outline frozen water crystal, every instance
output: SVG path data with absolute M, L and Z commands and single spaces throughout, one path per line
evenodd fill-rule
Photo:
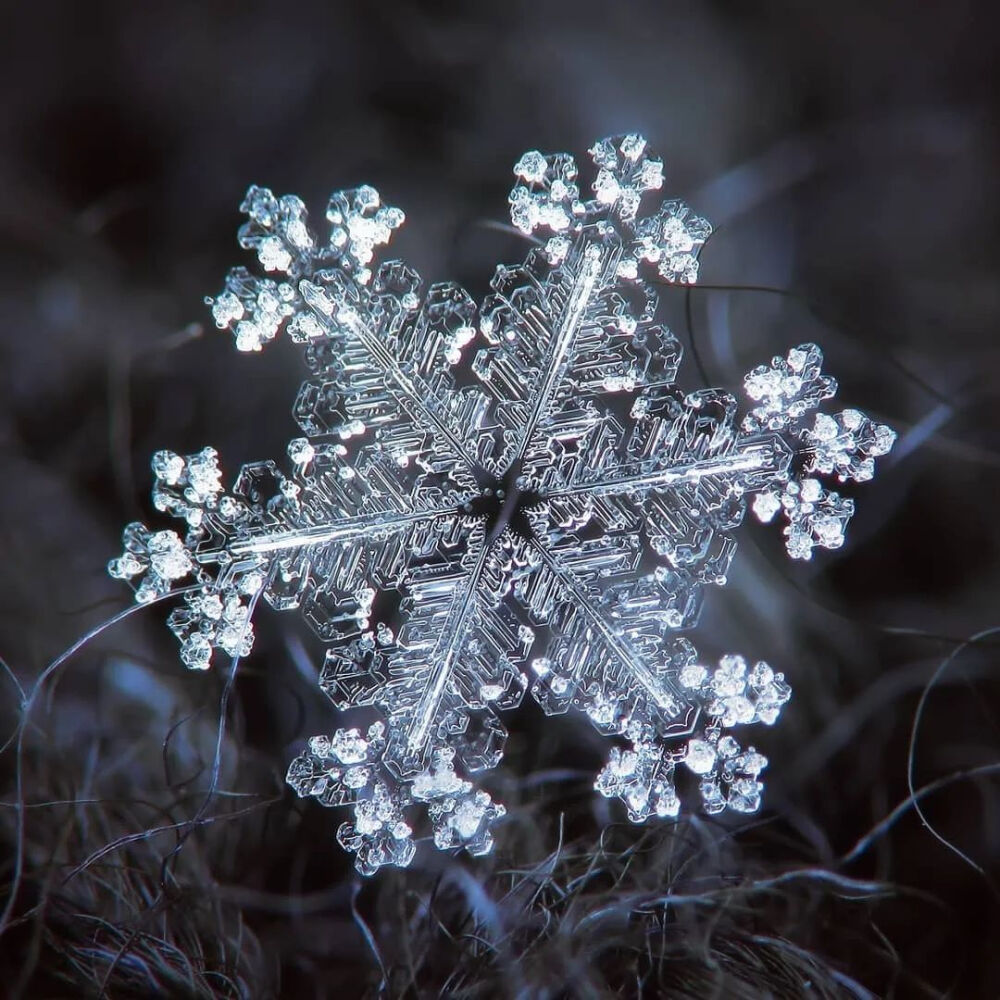
M 696 774 L 704 810 L 754 812 L 760 804 L 765 757 L 736 739 L 744 726 L 774 723 L 791 692 L 781 673 L 731 654 L 709 667 L 680 633 L 696 625 L 705 586 L 724 584 L 748 501 L 761 521 L 782 517 L 787 551 L 798 560 L 843 544 L 854 502 L 827 489 L 822 477 L 864 481 L 893 443 L 894 432 L 851 409 L 830 416 L 818 408 L 837 391 L 816 345 L 804 344 L 747 374 L 744 387 L 751 406 L 740 423 L 735 398 L 719 389 L 684 393 L 674 385 L 681 347 L 656 317 L 656 283 L 693 283 L 710 226 L 680 201 L 660 199 L 664 167 L 638 135 L 602 139 L 590 151 L 596 169 L 588 192 L 571 155 L 528 152 L 518 161 L 509 205 L 514 226 L 541 239 L 521 264 L 499 267 L 480 306 L 453 282 L 424 286 L 406 263 L 376 258 L 405 218 L 368 185 L 333 194 L 327 207 L 327 234 L 312 229 L 302 201 L 253 186 L 246 195 L 240 244 L 255 252 L 265 276 L 236 267 L 210 305 L 216 324 L 231 333 L 239 350 L 257 352 L 282 333 L 302 346 L 308 372 L 292 409 L 302 433 L 288 444 L 288 469 L 266 460 L 245 466 L 227 491 L 213 448 L 186 457 L 164 450 L 153 456 L 154 507 L 185 522 L 187 535 L 130 524 L 110 571 L 151 602 L 185 581 L 195 585 L 169 619 L 187 667 L 207 670 L 219 656 L 246 656 L 253 642 L 251 611 L 260 595 L 277 610 L 298 609 L 327 652 L 319 683 L 337 708 L 375 707 L 384 722 L 315 737 L 289 767 L 287 779 L 299 795 L 354 810 L 337 835 L 363 873 L 411 862 L 424 808 L 437 847 L 485 853 L 504 809 L 472 781 L 501 760 L 506 731 L 497 714 L 517 706 L 527 690 L 550 715 L 578 709 L 603 734 L 623 738 L 596 779 L 597 791 L 622 800 L 632 821 L 678 815 L 677 767 Z

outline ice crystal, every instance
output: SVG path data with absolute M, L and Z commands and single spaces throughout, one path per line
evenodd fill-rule
M 815 411 L 837 391 L 816 345 L 804 344 L 747 374 L 744 388 L 752 405 L 740 423 L 735 398 L 718 389 L 683 393 L 674 386 L 681 347 L 656 317 L 655 283 L 693 283 L 710 226 L 679 201 L 659 199 L 664 167 L 637 135 L 597 142 L 592 197 L 583 195 L 574 158 L 531 151 L 518 160 L 510 205 L 514 226 L 541 239 L 522 264 L 499 267 L 480 307 L 455 283 L 428 286 L 404 262 L 374 260 L 404 217 L 367 186 L 332 195 L 325 239 L 310 227 L 302 201 L 252 186 L 244 202 L 240 244 L 255 251 L 267 278 L 237 267 L 209 305 L 240 351 L 258 351 L 282 332 L 303 347 L 309 373 L 293 406 L 303 436 L 289 442 L 287 472 L 268 461 L 245 465 L 227 493 L 213 448 L 185 457 L 164 450 L 153 457 L 155 507 L 186 522 L 186 537 L 133 524 L 125 531 L 125 554 L 110 564 L 111 575 L 133 582 L 138 601 L 155 600 L 191 576 L 196 586 L 169 618 L 186 666 L 205 670 L 222 654 L 244 657 L 252 644 L 250 614 L 259 593 L 276 609 L 297 608 L 327 649 L 320 684 L 338 710 L 374 705 L 384 722 L 313 738 L 288 769 L 288 781 L 300 795 L 355 810 L 337 836 L 363 873 L 411 861 L 423 804 L 438 848 L 488 852 L 491 825 L 505 810 L 470 779 L 500 762 L 506 733 L 497 713 L 517 706 L 528 689 L 547 714 L 583 710 L 600 732 L 623 739 L 596 780 L 597 791 L 622 799 L 632 820 L 677 815 L 681 804 L 674 776 L 680 766 L 695 775 L 706 811 L 753 812 L 760 804 L 765 757 L 736 739 L 746 725 L 774 723 L 791 692 L 780 673 L 729 654 L 710 670 L 681 633 L 696 624 L 705 584 L 724 584 L 748 498 L 762 521 L 783 514 L 788 553 L 799 560 L 841 545 L 854 502 L 826 489 L 819 477 L 865 481 L 895 436 L 854 409 L 832 416 Z

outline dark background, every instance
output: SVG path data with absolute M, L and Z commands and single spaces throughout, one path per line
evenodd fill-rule
M 492 787 L 512 811 L 492 860 L 447 859 L 424 847 L 411 870 L 360 884 L 332 839 L 340 817 L 284 793 L 282 772 L 303 738 L 335 723 L 311 679 L 310 649 L 296 616 L 259 615 L 260 641 L 229 699 L 219 787 L 232 792 L 205 805 L 224 678 L 184 673 L 159 608 L 142 613 L 87 644 L 37 701 L 19 756 L 26 811 L 14 811 L 15 745 L 3 755 L 2 862 L 23 833 L 23 873 L 0 961 L 14 995 L 356 996 L 382 988 L 391 995 L 564 996 L 997 996 L 999 801 L 996 777 L 961 775 L 1000 759 L 998 662 L 992 637 L 961 642 L 997 624 L 1000 439 L 997 419 L 999 222 L 997 28 L 988 2 L 820 3 L 529 2 L 478 3 L 7 3 L 0 15 L 0 654 L 24 686 L 76 638 L 127 604 L 126 589 L 103 575 L 125 521 L 149 516 L 150 453 L 216 445 L 230 474 L 245 460 L 279 456 L 295 430 L 289 411 L 301 371 L 296 353 L 277 344 L 262 356 L 238 356 L 202 305 L 231 265 L 250 262 L 235 244 L 239 200 L 250 182 L 301 194 L 319 218 L 329 190 L 371 182 L 409 217 L 395 248 L 429 280 L 459 279 L 480 297 L 497 262 L 518 260 L 525 248 L 503 225 L 512 164 L 526 148 L 584 153 L 599 136 L 640 130 L 665 158 L 668 195 L 683 197 L 718 226 L 701 263 L 703 290 L 663 292 L 663 310 L 687 349 L 684 382 L 738 388 L 743 371 L 804 340 L 822 344 L 842 401 L 893 425 L 901 439 L 874 482 L 855 490 L 859 510 L 843 550 L 790 566 L 776 530 L 746 524 L 728 589 L 710 594 L 696 639 L 705 656 L 735 649 L 784 669 L 797 693 L 780 725 L 758 741 L 771 756 L 765 814 L 748 824 L 690 818 L 671 828 L 635 829 L 588 790 L 605 748 L 585 725 L 526 707 L 510 719 L 510 754 Z M 933 832 L 905 804 L 910 750 L 915 787 L 943 783 L 921 800 Z M 2 676 L 5 733 L 17 724 L 15 682 Z

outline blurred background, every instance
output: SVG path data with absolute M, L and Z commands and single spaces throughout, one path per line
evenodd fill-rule
M 25 3 L 5 2 L 0 21 L 0 650 L 0 739 L 16 729 L 20 697 L 59 652 L 129 603 L 129 592 L 104 574 L 126 521 L 150 517 L 151 452 L 217 446 L 230 475 L 246 460 L 282 456 L 301 370 L 298 353 L 279 343 L 260 356 L 238 356 L 203 306 L 230 266 L 250 261 L 235 243 L 239 201 L 250 182 L 301 195 L 319 218 L 330 190 L 371 182 L 408 217 L 394 248 L 429 280 L 459 279 L 479 298 L 498 263 L 517 261 L 527 248 L 505 225 L 512 164 L 525 149 L 584 152 L 603 135 L 640 130 L 665 160 L 666 189 L 715 223 L 696 292 L 664 289 L 661 308 L 687 351 L 682 384 L 738 388 L 744 371 L 805 340 L 821 344 L 841 401 L 892 425 L 901 437 L 874 481 L 854 491 L 859 508 L 845 549 L 791 566 L 774 527 L 746 524 L 728 588 L 709 594 L 696 638 L 705 657 L 735 649 L 784 669 L 796 693 L 779 726 L 757 741 L 771 758 L 765 812 L 748 824 L 691 817 L 674 826 L 638 829 L 589 789 L 605 742 L 576 719 L 546 720 L 530 705 L 511 716 L 508 759 L 490 787 L 511 810 L 491 859 L 448 858 L 424 847 L 411 869 L 362 884 L 333 839 L 342 815 L 292 800 L 282 774 L 305 736 L 334 727 L 298 616 L 258 615 L 259 641 L 225 705 L 218 795 L 208 799 L 225 678 L 184 673 L 162 607 L 143 612 L 92 640 L 44 687 L 22 738 L 0 756 L 0 885 L 8 908 L 0 965 L 12 995 L 209 996 L 998 996 L 1000 827 L 1000 667 L 997 663 L 1000 519 L 998 131 L 997 28 L 991 4 L 969 0 L 896 3 L 569 2 Z

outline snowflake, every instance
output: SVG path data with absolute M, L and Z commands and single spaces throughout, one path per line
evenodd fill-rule
M 164 451 L 153 457 L 155 508 L 187 521 L 186 536 L 130 524 L 110 574 L 133 582 L 139 602 L 160 599 L 179 582 L 195 582 L 169 620 L 188 668 L 207 669 L 217 653 L 245 657 L 253 641 L 250 615 L 259 594 L 277 609 L 297 608 L 327 649 L 319 683 L 338 709 L 375 706 L 384 721 L 313 738 L 288 769 L 288 781 L 300 795 L 355 810 L 337 836 L 363 873 L 410 862 L 423 803 L 438 848 L 490 851 L 490 825 L 505 812 L 470 777 L 500 762 L 506 733 L 497 713 L 517 706 L 528 689 L 547 714 L 583 710 L 601 733 L 622 738 L 595 782 L 598 792 L 622 799 L 633 821 L 678 814 L 677 768 L 696 774 L 705 810 L 751 812 L 759 807 L 766 758 L 733 735 L 753 723 L 773 724 L 791 692 L 781 673 L 731 654 L 709 669 L 681 633 L 696 624 L 705 584 L 723 585 L 747 502 L 765 522 L 782 513 L 788 553 L 798 560 L 841 545 L 854 503 L 821 485 L 821 476 L 865 481 L 896 435 L 853 409 L 831 416 L 814 411 L 837 390 L 815 345 L 801 345 L 745 377 L 751 409 L 738 424 L 734 397 L 717 389 L 684 394 L 674 386 L 681 350 L 671 333 L 656 321 L 653 282 L 692 283 L 710 226 L 679 201 L 659 199 L 663 166 L 638 135 L 601 140 L 590 152 L 597 167 L 592 198 L 583 198 L 573 157 L 529 152 L 516 165 L 510 217 L 521 232 L 543 236 L 521 265 L 499 267 L 481 307 L 452 282 L 428 286 L 402 261 L 374 261 L 404 217 L 367 186 L 332 195 L 325 242 L 308 224 L 302 201 L 252 186 L 244 203 L 240 245 L 255 250 L 267 278 L 237 267 L 211 305 L 217 326 L 231 331 L 241 351 L 258 351 L 281 332 L 302 346 L 310 374 L 299 390 L 293 414 L 304 435 L 289 443 L 287 472 L 271 461 L 245 465 L 227 493 L 213 448 L 185 457 Z

